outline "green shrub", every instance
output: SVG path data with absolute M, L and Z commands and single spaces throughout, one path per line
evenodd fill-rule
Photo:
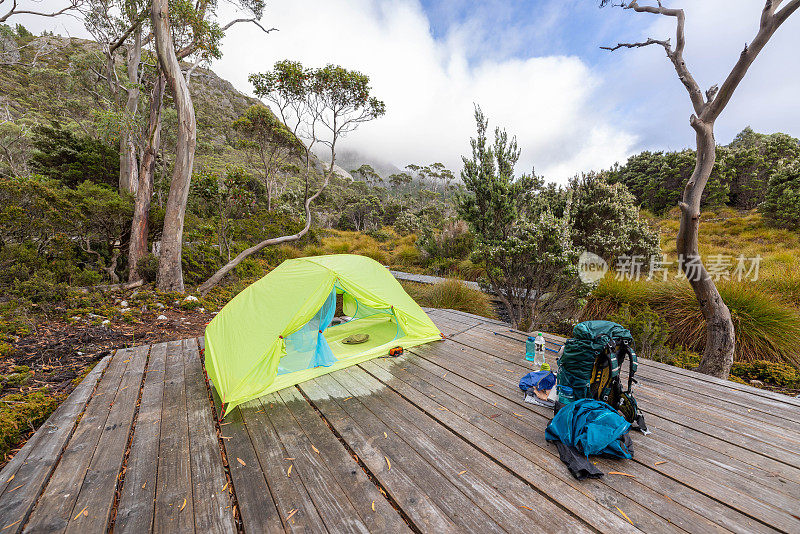
M 33 374 L 28 366 L 15 366 L 12 373 L 5 376 L 5 386 L 14 388 L 26 385 L 33 376 Z
M 420 225 L 419 217 L 409 211 L 403 211 L 397 218 L 394 223 L 394 227 L 400 235 L 407 235 L 415 233 L 419 231 Z
M 12 345 L 4 341 L 0 341 L 0 360 L 7 358 L 13 355 L 15 351 Z
M 366 231 L 368 232 L 365 233 L 380 243 L 384 243 L 398 236 L 388 228 L 385 227 L 383 228 Z
M 145 282 L 155 282 L 157 276 L 158 270 L 159 258 L 152 253 L 148 253 L 141 258 L 137 263 L 137 270 L 139 274 Z
M 81 270 L 71 278 L 71 285 L 82 287 L 89 287 L 97 285 L 101 283 L 104 277 L 98 272 L 89 270 Z
M 246 280 L 254 280 L 259 279 L 266 274 L 262 262 L 252 256 L 241 261 L 234 270 L 235 274 L 240 278 Z
M 752 380 L 759 380 L 768 384 L 791 388 L 800 388 L 800 371 L 788 364 L 763 360 L 755 360 L 748 362 L 738 362 L 734 363 L 731 369 L 731 375 L 741 378 L 745 382 Z
M 188 285 L 197 285 L 203 282 L 213 275 L 221 265 L 218 252 L 210 245 L 206 243 L 185 244 L 182 251 L 182 263 L 185 283 Z
M 763 214 L 765 219 L 773 226 L 796 230 L 800 229 L 800 161 L 796 161 L 792 164 L 785 166 L 776 170 L 769 179 L 764 201 L 758 208 Z
M 0 399 L 0 457 L 4 458 L 13 447 L 19 443 L 23 434 L 31 428 L 38 428 L 56 408 L 61 400 L 61 396 L 51 396 L 46 388 L 45 389 L 26 394 L 16 394 L 6 395 Z
M 637 354 L 642 357 L 662 361 L 669 350 L 666 345 L 670 332 L 669 326 L 666 321 L 656 313 L 648 306 L 632 308 L 630 304 L 625 303 L 613 314 L 609 316 L 608 320 L 618 323 L 627 328 L 633 336 Z
M 417 243 L 422 252 L 423 258 L 427 263 L 441 269 L 439 272 L 448 272 L 460 261 L 468 258 L 473 251 L 475 241 L 475 237 L 469 230 L 467 223 L 461 220 L 447 222 L 443 229 L 438 232 L 429 230 L 424 233 Z
M 73 187 L 87 180 L 110 185 L 116 187 L 118 183 L 119 171 L 119 149 L 85 135 L 77 135 L 56 123 L 51 126 L 41 125 L 33 127 L 33 145 L 35 149 L 30 158 L 30 166 L 37 173 L 62 181 L 65 185 Z

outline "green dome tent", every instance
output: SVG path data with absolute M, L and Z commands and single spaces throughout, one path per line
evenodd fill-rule
M 205 363 L 208 376 L 220 395 L 227 414 L 237 405 L 312 378 L 386 354 L 391 347 L 400 346 L 406 348 L 439 339 L 441 334 L 428 316 L 406 292 L 386 268 L 370 258 L 356 255 L 328 255 L 287 260 L 267 275 L 244 290 L 231 300 L 209 324 L 205 332 Z M 342 295 L 343 311 L 351 320 L 332 326 L 338 295 Z M 349 344 L 356 334 L 368 334 L 368 339 L 361 343 Z

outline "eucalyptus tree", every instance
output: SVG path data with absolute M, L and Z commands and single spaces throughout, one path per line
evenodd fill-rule
M 800 0 L 766 0 L 761 11 L 756 34 L 751 42 L 745 45 L 721 86 L 713 85 L 704 92 L 693 76 L 683 55 L 686 43 L 685 32 L 685 14 L 682 9 L 665 7 L 663 0 L 657 0 L 649 5 L 640 5 L 637 0 L 614 3 L 610 0 L 600 0 L 600 7 L 611 5 L 635 12 L 659 15 L 674 18 L 676 22 L 676 33 L 674 46 L 670 39 L 649 38 L 639 42 L 622 43 L 602 48 L 612 51 L 623 48 L 662 47 L 673 66 L 679 79 L 687 91 L 694 111 L 688 121 L 696 135 L 697 155 L 694 170 L 686 185 L 680 203 L 680 225 L 677 236 L 677 252 L 682 258 L 681 267 L 685 271 L 700 305 L 707 327 L 705 348 L 699 367 L 700 372 L 727 379 L 733 360 L 735 345 L 735 332 L 732 317 L 713 280 L 702 263 L 698 243 L 701 197 L 714 167 L 716 156 L 716 144 L 714 136 L 714 124 L 730 101 L 734 93 L 758 55 L 779 28 L 800 6 Z
M 243 251 L 197 288 L 204 295 L 215 286 L 244 259 L 268 246 L 301 239 L 308 231 L 312 223 L 311 205 L 327 186 L 334 172 L 337 142 L 360 125 L 385 114 L 385 103 L 372 96 L 368 75 L 333 65 L 320 68 L 304 68 L 300 62 L 283 61 L 276 63 L 272 71 L 254 74 L 249 77 L 257 95 L 273 103 L 284 122 L 293 133 L 305 141 L 305 193 L 304 197 L 305 227 L 295 234 L 266 239 Z M 311 148 L 317 143 L 327 146 L 330 151 L 330 162 L 324 172 L 323 182 L 313 195 L 308 194 L 311 161 Z
M 204 57 L 220 57 L 219 44 L 227 29 L 238 23 L 245 22 L 253 23 L 267 33 L 273 30 L 264 28 L 259 22 L 265 6 L 264 0 L 239 0 L 231 3 L 249 12 L 253 17 L 235 19 L 222 26 L 216 20 L 217 2 L 210 0 L 201 0 L 194 4 L 187 2 L 176 3 L 175 21 L 180 24 L 171 24 L 168 0 L 153 0 L 151 11 L 151 21 L 159 67 L 170 89 L 177 112 L 177 143 L 172 177 L 166 206 L 157 280 L 158 289 L 166 291 L 184 291 L 182 267 L 182 245 L 184 221 L 196 145 L 196 120 L 188 82 L 181 69 L 180 61 L 195 54 L 200 54 Z
M 371 165 L 367 164 L 362 164 L 359 168 L 351 170 L 350 173 L 353 176 L 360 177 L 366 183 L 372 186 L 379 184 L 382 180 L 381 176 L 375 170 Z
M 247 109 L 245 113 L 233 123 L 233 128 L 239 135 L 235 145 L 244 152 L 251 166 L 259 168 L 267 194 L 267 211 L 273 211 L 273 199 L 278 196 L 277 185 L 278 177 L 287 163 L 290 155 L 300 144 L 298 140 L 276 116 L 264 105 L 256 104 Z

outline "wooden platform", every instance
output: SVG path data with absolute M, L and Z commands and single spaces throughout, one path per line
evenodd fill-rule
M 235 532 L 309 531 L 314 532 L 519 532 L 673 531 L 800 532 L 800 400 L 650 362 L 640 364 L 638 398 L 653 434 L 633 434 L 635 460 L 597 460 L 606 477 L 582 482 L 573 479 L 543 435 L 551 411 L 523 403 L 517 381 L 529 368 L 523 358 L 523 336 L 496 322 L 453 311 L 436 310 L 429 313 L 449 339 L 412 349 L 399 359 L 380 358 L 283 390 L 233 411 L 219 426 L 201 363 L 199 339 L 121 350 L 102 361 L 0 473 L 0 534 L 15 532 Z

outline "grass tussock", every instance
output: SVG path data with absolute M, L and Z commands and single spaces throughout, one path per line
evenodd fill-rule
M 422 307 L 427 307 L 458 310 L 489 318 L 496 318 L 496 313 L 486 293 L 468 287 L 458 280 L 450 279 L 445 281 L 430 285 L 405 282 L 401 283 L 405 289 Z
M 735 360 L 741 362 L 764 360 L 789 363 L 800 367 L 800 313 L 794 305 L 764 290 L 759 284 L 731 282 L 718 283 L 720 293 L 732 313 L 736 335 Z M 674 346 L 681 346 L 696 352 L 702 352 L 705 344 L 705 322 L 695 296 L 688 283 L 664 283 L 619 281 L 606 277 L 590 297 L 581 319 L 602 319 L 616 313 L 621 306 L 627 303 L 634 309 L 648 306 L 666 320 L 670 330 L 669 343 Z

